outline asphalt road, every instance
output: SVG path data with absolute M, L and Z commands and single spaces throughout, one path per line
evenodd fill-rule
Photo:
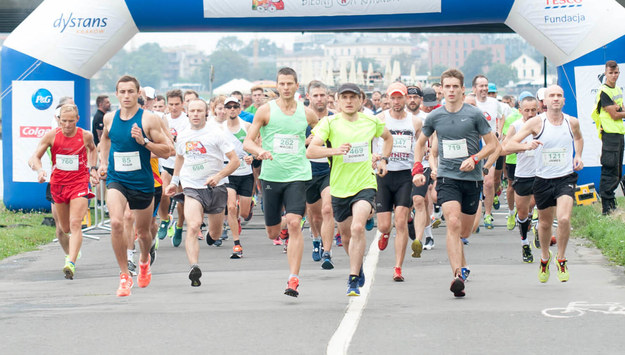
M 231 260 L 231 239 L 218 248 L 201 243 L 200 264 L 204 274 L 201 288 L 192 288 L 187 277 L 189 267 L 183 247 L 173 248 L 168 239 L 161 242 L 151 284 L 146 289 L 133 288 L 131 297 L 117 298 L 118 274 L 108 234 L 102 232 L 100 241 L 85 239 L 74 280 L 65 280 L 62 272 L 63 254 L 58 244 L 45 245 L 41 250 L 23 254 L 0 261 L 0 354 L 112 354 L 148 353 L 153 354 L 322 354 L 326 353 L 373 354 L 520 354 L 553 352 L 560 354 L 622 354 L 625 341 L 622 331 L 625 320 L 625 275 L 622 268 L 611 266 L 598 251 L 581 240 L 572 240 L 568 250 L 570 281 L 562 284 L 557 279 L 554 265 L 549 283 L 541 284 L 537 278 L 538 264 L 522 264 L 518 232 L 505 230 L 505 215 L 495 215 L 496 228 L 472 236 L 465 252 L 471 271 L 465 299 L 455 299 L 449 289 L 452 276 L 446 256 L 443 227 L 434 230 L 436 246 L 417 260 L 408 255 L 403 269 L 406 282 L 393 282 L 394 247 L 392 241 L 386 250 L 379 252 L 375 243 L 367 252 L 365 270 L 369 279 L 361 297 L 345 297 L 348 259 L 342 249 L 334 248 L 335 270 L 323 270 L 311 258 L 311 244 L 308 230 L 303 231 L 306 241 L 298 299 L 282 295 L 288 275 L 286 256 L 265 237 L 261 217 L 259 212 L 243 231 L 244 259 Z M 368 244 L 374 243 L 375 230 L 367 233 Z

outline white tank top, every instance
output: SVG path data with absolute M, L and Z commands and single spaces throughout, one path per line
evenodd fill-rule
M 181 114 L 177 119 L 173 119 L 169 113 L 165 117 L 168 123 L 170 131 L 175 140 L 179 134 L 190 126 L 189 120 L 187 115 L 182 111 Z M 159 161 L 163 167 L 173 169 L 175 164 L 175 156 L 165 159 L 159 158 Z
M 530 150 L 523 152 L 517 153 L 517 162 L 515 171 L 514 176 L 522 178 L 528 178 L 535 177 L 536 165 L 536 149 L 534 150 Z M 519 119 L 514 122 L 510 125 L 516 130 L 514 131 L 518 133 L 525 122 L 521 119 Z M 520 142 L 525 143 L 531 142 L 534 138 L 530 135 L 529 135 Z
M 393 137 L 393 146 L 389 161 L 387 168 L 390 171 L 411 170 L 414 162 L 414 152 L 415 132 L 412 120 L 413 116 L 409 113 L 406 113 L 406 117 L 400 120 L 392 118 L 388 110 L 384 112 L 385 117 L 386 127 Z
M 240 162 L 239 166 L 230 176 L 243 176 L 247 175 L 252 174 L 252 169 L 251 165 L 245 163 L 244 158 L 248 153 L 244 151 L 243 147 L 243 143 L 231 132 L 227 125 L 227 121 L 225 121 L 221 124 L 225 134 L 227 140 L 233 144 L 235 152 L 239 158 Z M 239 124 L 240 130 L 243 130 L 247 136 L 247 131 L 244 126 L 244 121 L 239 118 Z M 226 163 L 230 161 L 224 156 L 224 162 Z
M 428 168 L 430 167 L 429 158 L 429 152 L 431 147 L 430 144 L 430 139 L 427 139 L 426 142 L 424 157 L 422 160 L 422 164 L 424 168 Z M 420 119 L 423 127 L 425 124 L 427 117 L 427 113 L 421 111 L 415 116 Z M 428 157 L 428 159 L 425 158 Z M 416 142 L 416 137 L 415 140 Z
M 547 118 L 546 114 L 539 115 L 542 119 L 542 128 L 539 134 L 534 138 L 539 140 L 543 143 L 540 147 L 536 149 L 536 176 L 545 179 L 551 179 L 566 176 L 573 172 L 573 155 L 574 149 L 573 140 L 573 136 L 568 115 L 563 114 L 563 120 L 561 124 L 557 126 L 551 124 Z

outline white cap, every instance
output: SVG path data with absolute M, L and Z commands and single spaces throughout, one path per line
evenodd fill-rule
M 536 98 L 540 101 L 544 100 L 545 96 L 545 94 L 546 88 L 541 88 L 537 91 L 536 95 Z
M 231 96 L 225 99 L 227 100 L 224 101 L 224 105 L 228 105 L 226 104 L 233 102 L 237 104 L 241 104 L 240 103 L 237 97 Z
M 149 87 L 149 86 L 143 88 L 147 98 L 150 99 L 155 99 L 156 95 L 155 89 L 153 87 Z

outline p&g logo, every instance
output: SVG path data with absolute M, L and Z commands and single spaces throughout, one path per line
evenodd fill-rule
M 50 91 L 44 88 L 40 88 L 33 94 L 32 99 L 32 103 L 35 108 L 39 110 L 46 110 L 52 105 L 53 97 Z

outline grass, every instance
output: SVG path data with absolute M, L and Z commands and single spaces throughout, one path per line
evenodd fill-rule
M 590 206 L 578 206 L 573 209 L 572 219 L 573 235 L 585 238 L 593 242 L 602 252 L 608 259 L 621 266 L 625 266 L 625 211 L 621 208 L 609 216 L 601 216 L 601 203 L 597 203 Z M 618 198 L 617 205 L 622 206 L 625 204 L 625 198 Z
M 13 211 L 7 210 L 3 203 L 0 202 L 0 223 L 3 227 L 0 228 L 0 259 L 28 251 L 36 250 L 39 246 L 49 243 L 55 238 L 55 228 L 41 225 L 44 217 L 51 217 L 50 213 Z

